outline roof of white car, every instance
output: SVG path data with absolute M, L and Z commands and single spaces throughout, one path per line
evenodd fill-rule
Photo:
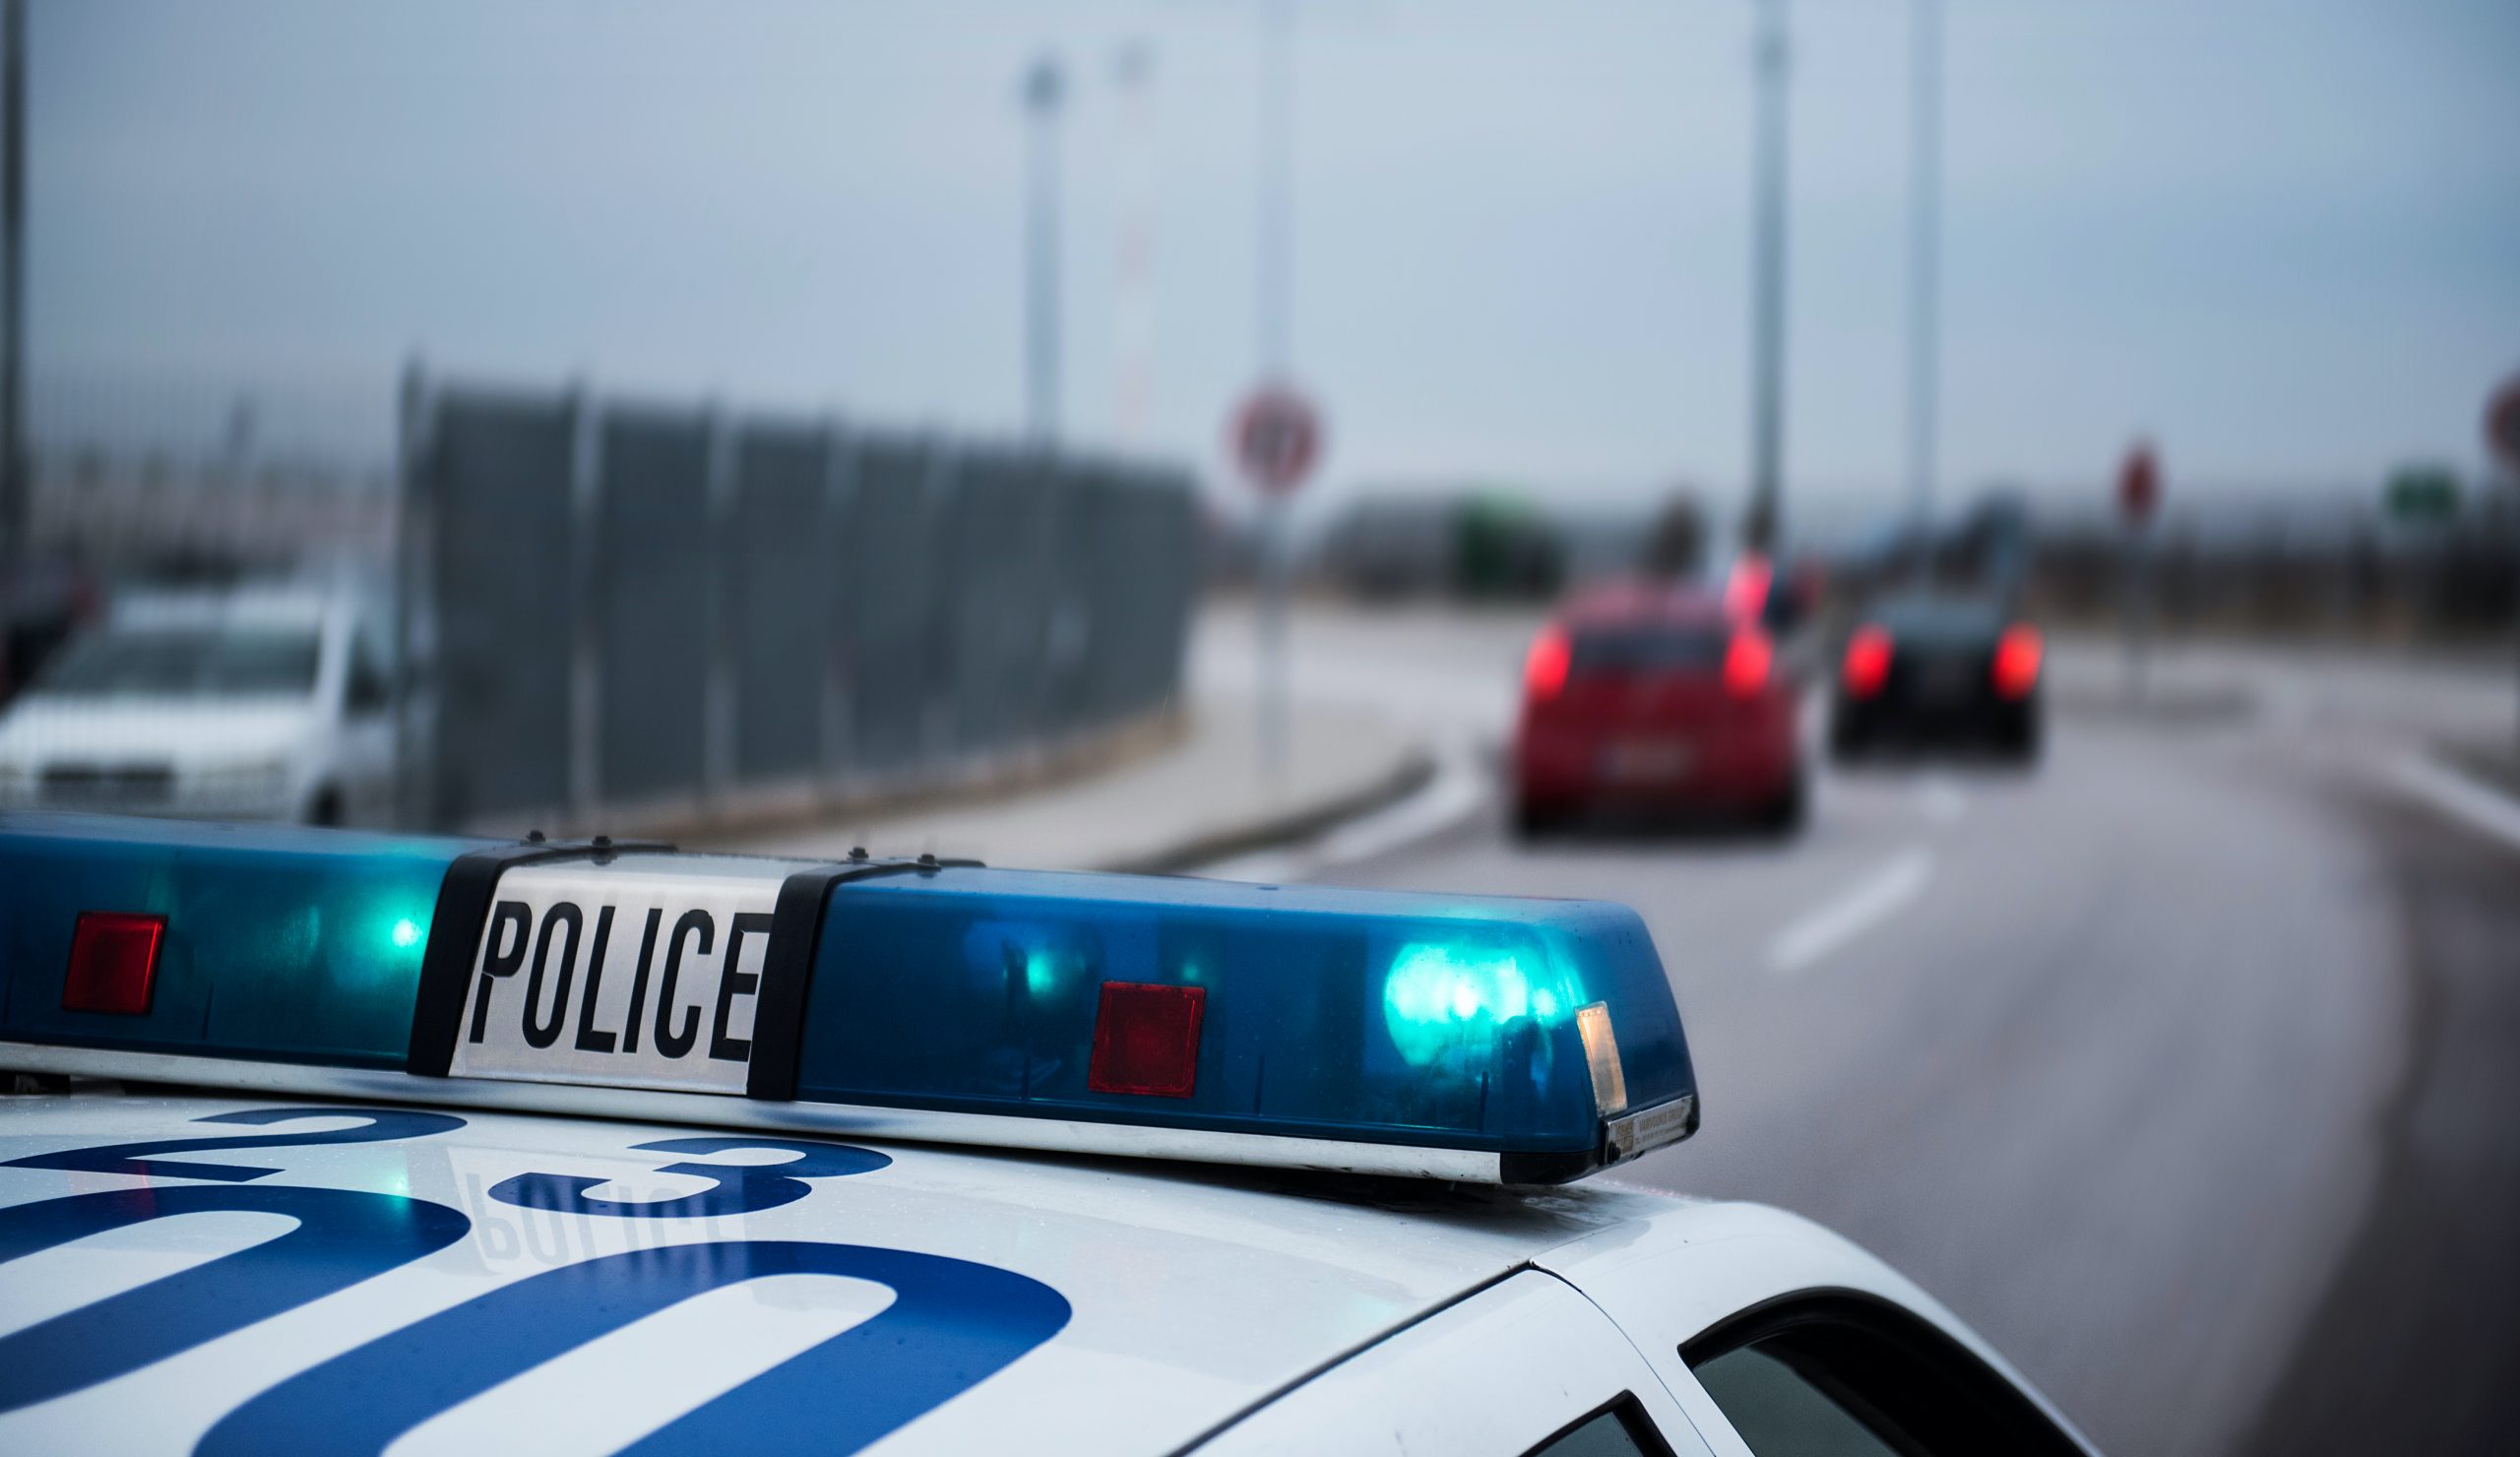
M 774 1166 L 795 1156 L 731 1132 L 710 1151 L 639 1149 L 701 1130 L 617 1121 L 462 1111 L 460 1125 L 380 1141 L 289 1145 L 288 1133 L 359 1126 L 350 1117 L 235 1129 L 228 1115 L 285 1102 L 86 1093 L 0 1101 L 0 1158 L 187 1136 L 238 1140 L 237 1150 L 149 1156 L 149 1174 L 0 1167 L 0 1206 L 128 1187 L 197 1190 L 211 1204 L 295 1188 L 358 1190 L 460 1212 L 465 1234 L 426 1257 L 133 1373 L 0 1416 L 0 1450 L 186 1449 L 247 1397 L 351 1347 L 537 1273 L 630 1251 L 709 1244 L 680 1256 L 704 1262 L 769 1241 L 909 1252 L 977 1280 L 965 1301 L 1059 1315 L 1037 1345 L 901 1429 L 877 1450 L 1000 1450 L 1017 1429 L 1032 1449 L 1166 1450 L 1195 1439 L 1348 1354 L 1551 1250 L 1594 1235 L 1685 1241 L 1692 1226 L 1744 1213 L 1599 1185 L 1529 1192 L 867 1143 L 861 1171 L 809 1178 L 784 1203 L 754 1188 L 748 1211 L 676 1219 L 626 1218 L 583 1200 L 657 1201 L 710 1189 L 706 1176 L 659 1172 L 666 1164 Z M 661 1313 L 635 1333 L 606 1338 L 473 1400 L 434 1425 L 491 1422 L 507 1439 L 565 1419 L 572 1447 L 616 1445 L 817 1343 L 886 1302 L 883 1283 L 756 1279 Z M 244 1211 L 157 1220 L 124 1229 L 74 1261 L 14 1273 L 15 1311 L 37 1318 L 273 1234 L 270 1214 Z M 181 1173 L 188 1161 L 269 1170 L 253 1179 L 196 1182 Z

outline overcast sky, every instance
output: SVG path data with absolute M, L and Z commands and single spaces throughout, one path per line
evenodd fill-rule
M 1211 467 L 1226 411 L 1254 370 L 1255 21 L 1248 2 L 700 4 L 35 1 L 31 35 L 30 344 L 38 372 L 274 383 L 309 399 L 382 400 L 410 349 L 444 370 L 842 410 L 871 419 L 1012 432 L 1022 420 L 1022 63 L 1046 48 L 1074 70 L 1065 140 L 1066 428 L 1072 439 L 1107 444 L 1118 429 L 1117 259 L 1130 152 L 1111 62 L 1131 38 L 1152 47 L 1153 389 L 1148 445 Z M 1950 483 L 2098 481 L 2138 430 L 2159 437 L 2174 485 L 2364 482 L 2411 456 L 2477 463 L 2484 394 L 2520 365 L 2520 6 L 2505 0 L 1952 0 L 1949 9 L 1943 452 Z M 1370 481 L 1482 479 L 1599 497 L 1687 478 L 1729 493 L 1745 475 L 1751 6 L 1745 0 L 1496 4 L 1444 0 L 1309 0 L 1298 23 L 1294 359 L 1332 416 L 1329 494 Z M 1788 478 L 1796 490 L 1891 500 L 1903 460 L 1907 9 L 1893 0 L 1805 0 L 1796 6 Z

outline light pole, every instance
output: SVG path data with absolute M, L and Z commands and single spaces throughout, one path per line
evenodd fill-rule
M 1292 0 L 1262 0 L 1258 132 L 1260 156 L 1257 204 L 1257 330 L 1261 378 L 1266 382 L 1284 382 L 1292 366 L 1292 178 L 1293 144 L 1292 125 L 1292 63 L 1293 13 Z
M 1028 217 L 1026 339 L 1028 432 L 1037 445 L 1053 445 L 1058 433 L 1060 339 L 1059 334 L 1059 220 L 1057 120 L 1064 94 L 1064 79 L 1056 58 L 1045 53 L 1034 61 L 1023 77 L 1022 95 L 1028 116 Z
M 1771 552 L 1781 535 L 1787 222 L 1787 84 L 1790 59 L 1785 0 L 1758 0 L 1758 25 L 1754 55 L 1756 82 L 1754 142 L 1751 480 L 1743 531 L 1744 545 L 1751 551 Z
M 24 424 L 25 95 L 25 0 L 7 0 L 0 16 L 0 582 L 8 581 L 24 546 L 32 512 Z
M 1923 558 L 1924 574 L 1929 581 L 1935 570 L 1934 528 L 1938 435 L 1938 328 L 1942 48 L 1940 0 L 1911 0 L 1912 41 L 1910 191 L 1908 469 L 1913 527 Z
M 1257 115 L 1255 329 L 1261 389 L 1292 384 L 1292 0 L 1259 0 L 1260 63 Z M 1261 505 L 1258 574 L 1256 733 L 1262 769 L 1273 778 L 1284 774 L 1288 752 L 1286 601 L 1292 567 L 1287 491 L 1270 490 Z
M 1154 65 L 1153 51 L 1142 41 L 1131 41 L 1122 47 L 1114 59 L 1114 78 L 1121 94 L 1124 156 L 1121 218 L 1115 257 L 1115 329 L 1117 375 L 1113 386 L 1118 440 L 1131 449 L 1144 446 L 1152 412 L 1153 280 L 1155 247 L 1153 137 L 1149 112 Z

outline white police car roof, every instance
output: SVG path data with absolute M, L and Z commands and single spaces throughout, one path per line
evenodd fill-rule
M 323 1227 L 332 1190 L 430 1213 L 451 1235 L 441 1246 L 295 1303 L 118 1375 L 49 1396 L 28 1384 L 78 1378 L 0 1372 L 0 1451 L 295 1450 L 313 1423 L 354 1447 L 335 1425 L 440 1411 L 396 1450 L 610 1450 L 630 1443 L 881 1309 L 909 1317 L 888 1339 L 918 1348 L 922 1302 L 1016 1311 L 1006 1362 L 946 1343 L 909 1363 L 913 1369 L 976 1367 L 966 1386 L 909 1398 L 917 1407 L 874 1451 L 1167 1451 L 1202 1439 L 1379 1339 L 1518 1270 L 1544 1269 L 1587 1291 L 1639 1341 L 1670 1351 L 1728 1313 L 1797 1288 L 1858 1289 L 1949 1320 L 1904 1280 L 1835 1236 L 1780 1212 L 1591 1186 L 1538 1193 L 873 1143 L 783 1203 L 774 1165 L 796 1157 L 734 1134 L 719 1152 L 640 1150 L 705 1130 L 539 1115 L 420 1113 L 378 1108 L 383 1127 L 286 1103 L 88 1092 L 0 1101 L 0 1348 L 41 1335 L 107 1362 L 145 1359 L 102 1311 L 113 1297 L 184 1271 L 200 1284 L 158 1303 L 149 1327 L 222 1319 L 196 1306 L 240 1298 L 203 1275 L 249 1245 L 271 1254 L 251 1280 L 287 1286 L 343 1252 L 316 1239 L 285 1250 L 286 1215 Z M 530 1331 L 601 1300 L 568 1274 L 644 1261 L 642 1280 L 671 1268 L 700 1295 L 634 1329 L 582 1345 L 575 1330 L 546 1366 L 531 1338 L 481 1377 L 501 1383 L 448 1406 L 449 1387 L 414 1392 L 485 1330 Z M 896 1270 L 821 1270 L 747 1280 L 744 1251 L 803 1244 L 926 1258 L 974 1287 L 925 1291 Z M 32 1255 L 10 1212 L 78 1193 L 105 1213 L 85 1239 Z M 680 1162 L 724 1169 L 753 1209 L 671 1219 L 618 1218 L 624 1206 L 712 1193 L 710 1177 L 658 1171 Z M 863 1394 L 837 1380 L 819 1386 L 834 1412 L 789 1414 L 801 1421 L 843 1420 Z M 467 1328 L 457 1316 L 501 1290 L 511 1303 Z M 212 1145 L 169 1154 L 123 1147 L 172 1138 Z M 363 1128 L 371 1141 L 313 1143 L 309 1134 Z M 389 1237 L 416 1238 L 408 1211 Z

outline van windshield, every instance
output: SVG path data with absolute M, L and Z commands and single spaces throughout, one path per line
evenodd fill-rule
M 311 695 L 316 679 L 320 640 L 312 628 L 185 628 L 110 629 L 74 642 L 36 680 L 34 691 L 58 696 L 228 698 Z

